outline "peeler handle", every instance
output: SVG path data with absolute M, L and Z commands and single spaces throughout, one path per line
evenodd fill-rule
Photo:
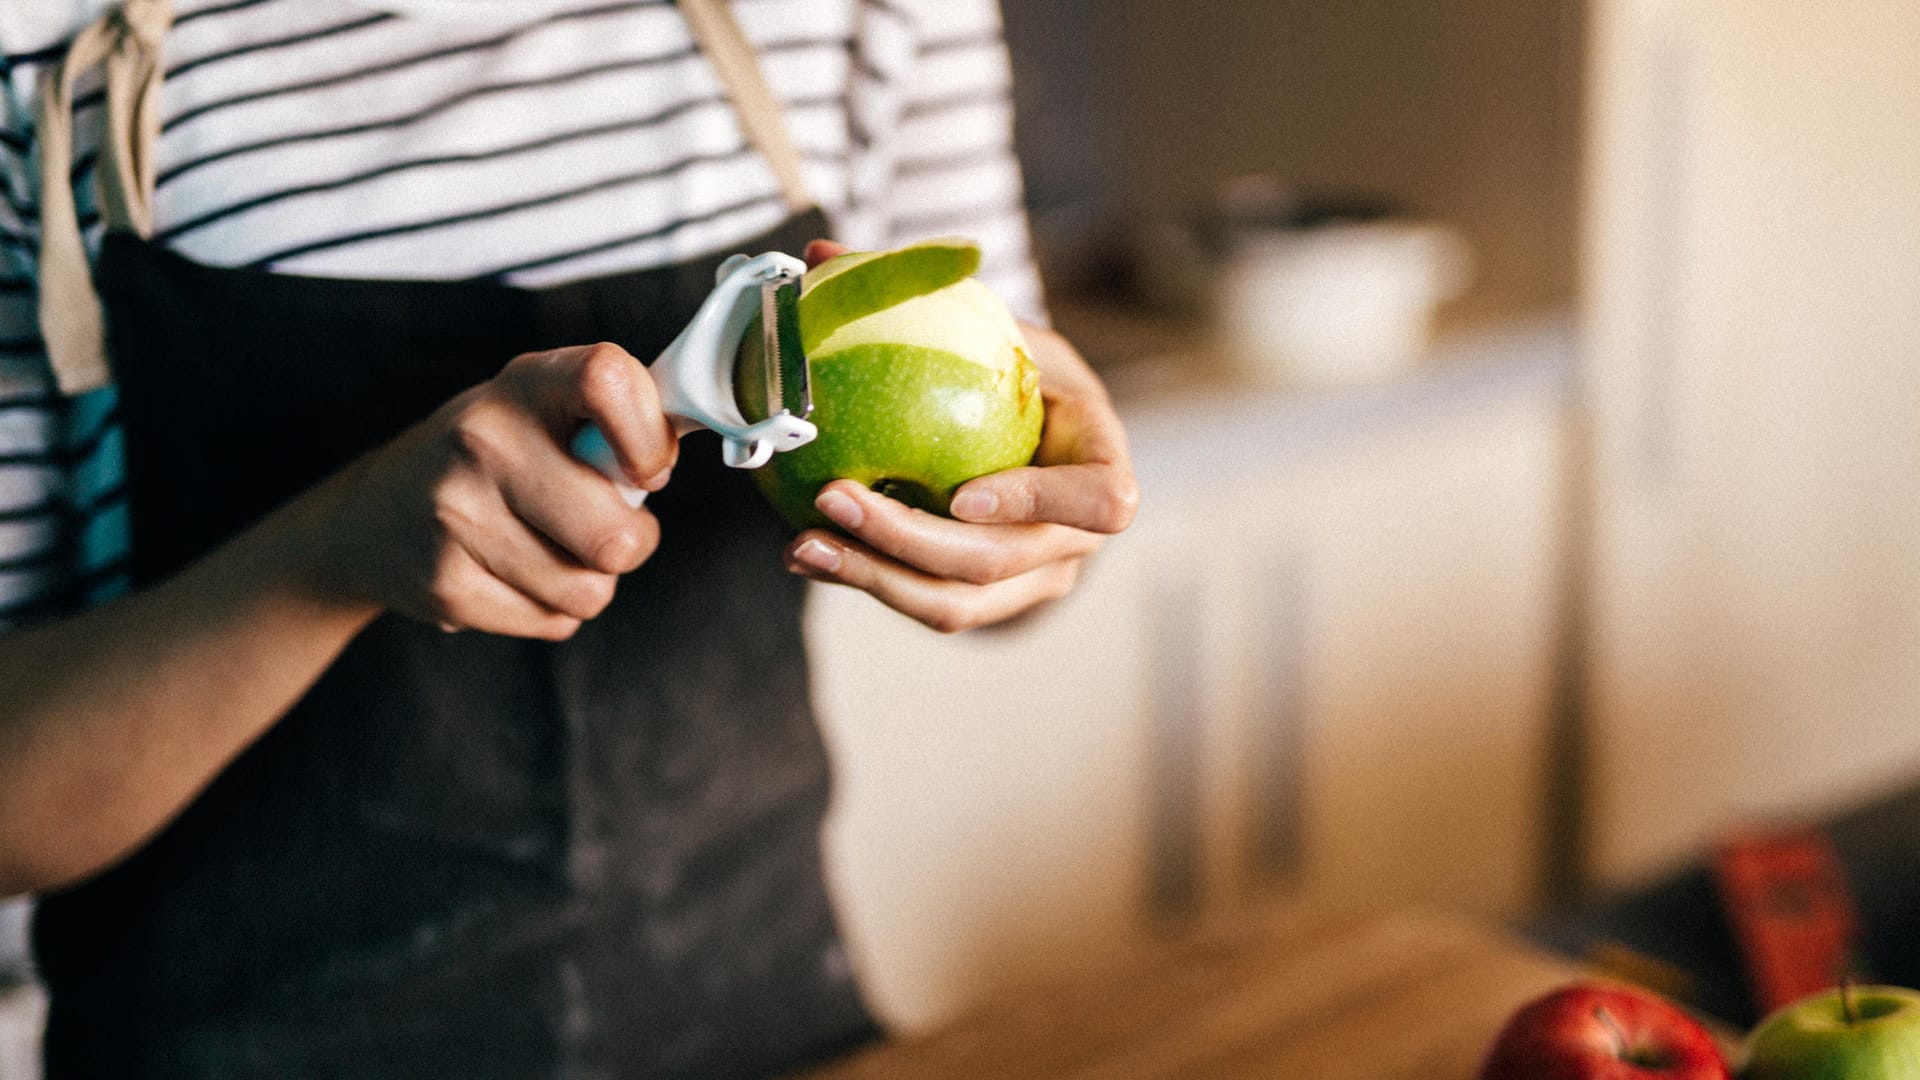
M 646 490 L 628 483 L 612 449 L 598 425 L 589 422 L 572 439 L 569 448 L 574 457 L 603 474 L 610 480 L 624 501 L 631 507 L 637 509 L 642 506 L 648 494 Z
M 716 285 L 686 326 L 649 368 L 663 408 L 680 436 L 698 427 L 713 430 L 722 437 L 724 463 L 737 469 L 763 466 L 776 450 L 788 450 L 811 442 L 818 430 L 811 422 L 784 412 L 750 425 L 741 414 L 734 397 L 733 370 L 741 341 L 759 308 L 762 283 L 806 270 L 801 260 L 777 251 L 754 256 L 734 255 L 720 265 Z M 625 501 L 637 508 L 645 500 L 645 491 L 627 483 L 605 438 L 596 425 L 588 424 L 571 441 L 572 454 L 612 479 Z

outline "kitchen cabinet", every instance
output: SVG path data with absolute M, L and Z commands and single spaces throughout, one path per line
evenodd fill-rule
M 1551 680 L 1558 634 L 1563 433 L 1570 346 L 1564 324 L 1547 322 L 1459 346 L 1421 372 L 1388 385 L 1309 397 L 1198 381 L 1122 398 L 1145 495 L 1138 523 L 1094 559 L 1077 594 L 1015 627 L 943 638 L 848 590 L 816 589 L 808 614 L 818 702 L 840 785 L 827 837 L 831 873 L 854 953 L 879 1013 L 900 1029 L 926 1028 L 998 988 L 1083 967 L 1163 923 L 1283 894 L 1366 908 L 1405 901 L 1511 915 L 1531 905 L 1540 881 Z
M 1597 0 L 1591 5 L 1582 320 L 1592 432 L 1592 622 L 1586 757 L 1592 766 L 1584 862 L 1599 883 L 1629 882 L 1691 857 L 1725 830 L 1749 822 L 1817 815 L 1913 778 L 1920 762 L 1920 376 L 1920 8 L 1906 0 L 1778 0 L 1732 5 L 1686 0 Z

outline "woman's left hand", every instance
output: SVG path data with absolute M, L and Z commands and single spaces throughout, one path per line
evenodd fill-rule
M 1070 592 L 1087 557 L 1132 522 L 1139 501 L 1124 430 L 1103 384 L 1069 343 L 1050 329 L 1022 326 L 1039 370 L 1045 413 L 1044 432 L 1032 465 L 982 476 L 960 487 L 951 503 L 952 520 L 918 510 L 847 479 L 829 483 L 818 494 L 815 506 L 845 532 L 803 531 L 784 551 L 787 568 L 812 580 L 854 586 L 937 631 L 955 632 L 1003 621 Z M 831 255 L 838 248 L 818 242 L 807 250 L 809 264 Z

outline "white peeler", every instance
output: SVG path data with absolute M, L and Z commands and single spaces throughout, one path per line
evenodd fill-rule
M 808 419 L 812 406 L 808 361 L 801 346 L 797 306 L 805 265 L 798 259 L 777 251 L 754 256 L 734 255 L 720 265 L 716 285 L 689 323 L 649 367 L 665 411 L 680 436 L 700 427 L 713 430 L 723 438 L 723 461 L 732 468 L 756 468 L 766 463 L 775 452 L 791 451 L 812 441 L 819 431 Z M 750 424 L 743 418 L 735 398 L 733 373 L 740 345 L 756 313 L 761 315 L 764 333 L 768 419 Z M 610 478 L 629 505 L 638 508 L 648 492 L 629 483 L 599 427 L 588 423 L 571 442 L 572 453 Z

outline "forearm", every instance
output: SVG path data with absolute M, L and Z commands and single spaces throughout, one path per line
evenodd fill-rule
M 379 609 L 371 602 L 329 597 L 308 578 L 327 528 L 324 487 L 290 504 L 161 584 L 79 616 L 0 639 L 0 833 L 0 895 L 45 889 L 91 874 L 134 849 L 181 809 L 234 757 L 278 720 Z
M 490 381 L 456 397 L 405 433 L 363 457 L 176 576 L 132 597 L 56 625 L 0 638 L 0 895 L 49 888 L 91 874 L 133 850 L 196 796 L 230 761 L 288 710 L 360 630 L 382 610 L 448 628 L 556 640 L 567 637 L 611 602 L 618 576 L 639 567 L 658 543 L 658 523 L 646 509 L 629 506 L 606 478 L 569 456 L 554 433 L 588 420 L 602 428 L 634 481 L 654 491 L 666 483 L 678 446 L 644 366 L 617 346 L 602 344 L 523 354 Z

